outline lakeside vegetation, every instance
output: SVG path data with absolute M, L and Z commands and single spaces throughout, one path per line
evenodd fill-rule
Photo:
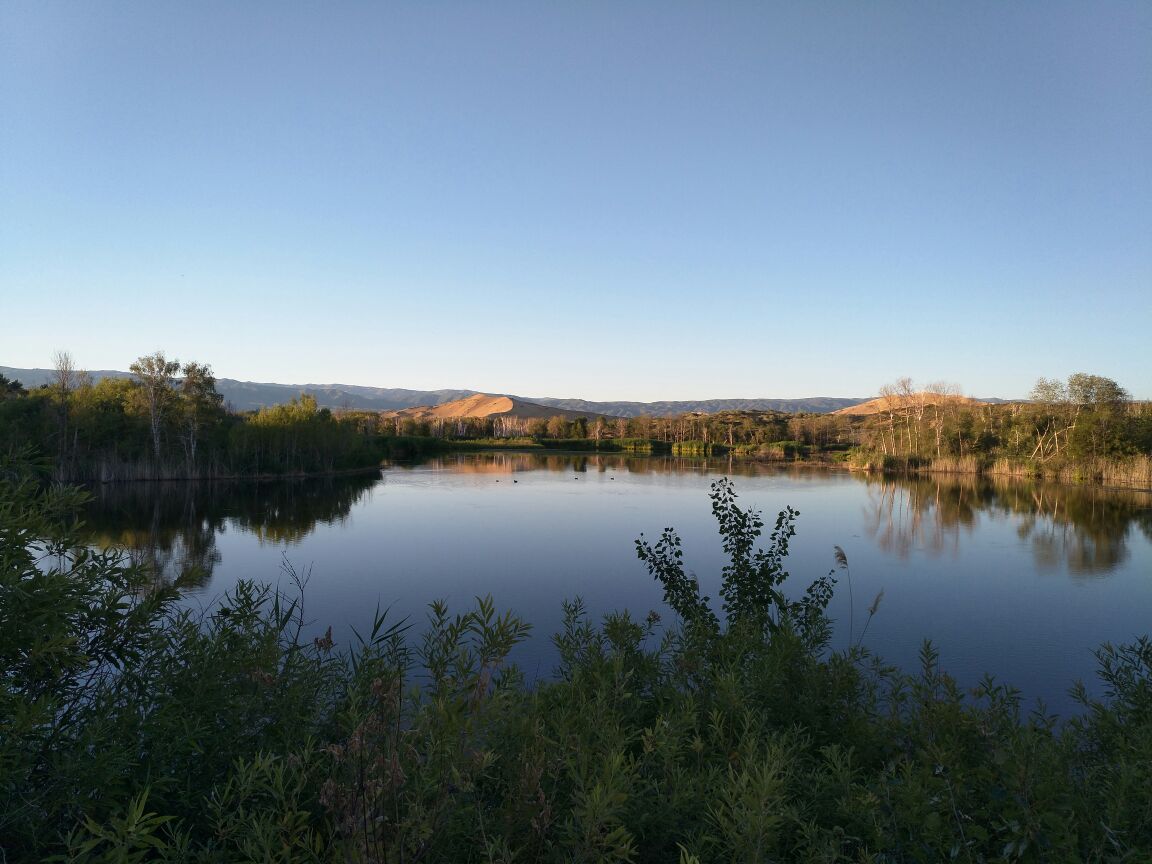
M 790 414 L 773 411 L 730 411 L 662 417 L 519 417 L 502 415 L 427 419 L 321 407 L 306 393 L 284 404 L 242 413 L 229 411 L 216 389 L 210 366 L 193 362 L 181 364 L 158 352 L 132 363 L 133 377 L 90 380 L 65 353 L 57 355 L 53 382 L 30 391 L 0 375 L 0 449 L 34 446 L 53 459 L 55 478 L 71 483 L 143 479 L 199 479 L 320 474 L 377 467 L 381 462 L 419 459 L 453 450 L 514 449 L 707 457 L 722 456 L 845 466 L 856 470 L 1004 475 L 1152 490 L 1152 403 L 1133 401 L 1119 384 L 1101 376 L 1076 373 L 1063 382 L 1041 378 L 1027 402 L 987 403 L 959 398 L 957 387 L 936 384 L 917 389 L 907 377 L 883 388 L 870 413 Z
M 1152 403 L 1134 401 L 1116 382 L 1100 376 L 1076 373 L 1063 382 L 1040 378 L 1029 402 L 987 403 L 958 397 L 958 387 L 937 384 L 917 389 L 908 378 L 882 388 L 873 412 L 861 414 L 788 414 L 772 411 L 731 411 L 663 417 L 608 418 L 564 420 L 471 418 L 449 421 L 420 421 L 396 418 L 395 431 L 441 439 L 454 449 L 514 447 L 659 455 L 722 456 L 845 466 L 857 470 L 910 473 L 933 472 L 1011 476 L 1152 490 Z
M 712 502 L 727 558 L 718 607 L 700 595 L 697 580 L 683 569 L 676 533 L 637 542 L 637 555 L 663 587 L 667 608 L 640 618 L 621 613 L 591 622 L 577 600 L 567 605 L 565 626 L 553 637 L 561 662 L 551 680 L 526 682 L 506 658 L 529 628 L 484 600 L 460 615 L 434 603 L 422 632 L 380 614 L 361 623 L 359 645 L 335 646 L 329 633 L 310 639 L 304 602 L 244 581 L 211 614 L 198 619 L 118 554 L 85 552 L 76 518 L 83 493 L 47 483 L 26 460 L 0 461 L 0 848 L 7 861 L 525 861 L 1139 861 L 1152 854 L 1152 642 L 1101 649 L 1100 671 L 1107 696 L 1065 723 L 1022 705 L 1010 687 L 990 679 L 962 694 L 926 644 L 919 674 L 904 675 L 868 656 L 865 631 L 879 600 L 856 623 L 859 636 L 847 651 L 829 651 L 826 606 L 836 581 L 850 585 L 850 561 L 839 550 L 827 574 L 794 588 L 786 569 L 795 513 L 781 512 L 761 550 L 763 519 L 740 506 L 727 480 L 713 487 Z
M 879 410 L 862 423 L 856 447 L 848 459 L 853 466 L 866 469 L 995 474 L 1152 489 L 1152 403 L 1132 401 L 1127 391 L 1111 379 L 1077 372 L 1064 382 L 1040 378 L 1028 401 L 1001 404 L 960 402 L 944 387 L 916 389 L 908 378 L 882 388 Z
M 145 479 L 205 479 L 242 476 L 252 477 L 328 473 L 378 466 L 384 452 L 372 413 L 336 413 L 318 406 L 314 397 L 303 394 L 287 403 L 240 414 L 228 410 L 216 388 L 210 366 L 192 362 L 181 364 L 158 352 L 133 362 L 131 378 L 104 378 L 96 382 L 75 368 L 68 354 L 57 354 L 53 383 L 28 391 L 16 382 L 0 379 L 0 449 L 14 450 L 31 445 L 52 459 L 55 478 L 68 482 L 100 482 Z

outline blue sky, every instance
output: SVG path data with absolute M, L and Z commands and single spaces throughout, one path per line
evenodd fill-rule
M 81 368 L 122 368 L 152 350 L 211 364 L 221 378 L 475 390 L 599 399 L 867 396 L 898 377 L 958 383 L 971 396 L 1022 397 L 1037 379 L 1082 371 L 1112 377 L 1142 399 L 1152 393 L 1152 3 L 588 3 L 4 2 L 0 3 L 0 366 L 50 366 L 55 349 L 69 350 Z

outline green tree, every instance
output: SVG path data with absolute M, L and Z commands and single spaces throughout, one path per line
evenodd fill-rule
M 210 365 L 187 362 L 183 368 L 183 378 L 180 383 L 179 394 L 181 436 L 189 471 L 195 470 L 198 444 L 203 430 L 207 425 L 220 417 L 223 398 L 216 390 Z
M 1047 405 L 1058 405 L 1068 401 L 1068 389 L 1061 380 L 1039 377 L 1030 395 L 1030 399 L 1035 402 Z
M 130 365 L 130 371 L 137 376 L 148 409 L 154 457 L 158 462 L 160 457 L 161 437 L 164 420 L 170 408 L 174 395 L 173 386 L 175 376 L 181 367 L 177 360 L 168 360 L 162 351 L 158 351 L 153 354 L 142 357 Z
M 1066 391 L 1069 399 L 1073 404 L 1098 408 L 1117 408 L 1130 401 L 1130 394 L 1115 381 L 1105 377 L 1083 373 L 1077 373 L 1069 376 Z
M 1035 421 L 1036 447 L 1032 454 L 1043 460 L 1061 453 L 1061 438 L 1065 449 L 1072 448 L 1076 456 L 1099 456 L 1124 451 L 1124 424 L 1121 415 L 1130 400 L 1129 393 L 1112 379 L 1087 373 L 1074 373 L 1065 383 L 1055 379 L 1039 378 L 1030 396 L 1039 410 Z
M 0 399 L 16 398 L 27 395 L 27 391 L 19 380 L 10 379 L 5 375 L 0 372 Z
M 1075 455 L 1092 457 L 1121 455 L 1129 449 L 1125 433 L 1126 420 L 1124 412 L 1130 400 L 1128 392 L 1113 380 L 1105 377 L 1083 373 L 1078 373 L 1069 377 L 1067 388 L 1069 400 L 1075 407 L 1078 420 L 1073 425 L 1070 441 Z

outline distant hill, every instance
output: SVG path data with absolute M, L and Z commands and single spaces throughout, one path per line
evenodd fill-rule
M 292 385 L 238 381 L 233 379 L 219 378 L 216 383 L 217 391 L 223 395 L 226 403 L 235 411 L 247 411 L 284 403 L 304 392 L 314 396 L 321 407 L 378 410 L 392 410 L 423 405 L 434 405 L 459 399 L 477 393 L 472 390 L 450 390 L 424 391 L 395 388 L 380 388 L 338 384 L 320 385 L 314 384 Z M 51 369 L 23 369 L 0 366 L 0 373 L 20 381 L 27 388 L 31 389 L 50 382 L 54 373 Z M 109 377 L 120 378 L 132 377 L 130 372 L 105 370 L 87 372 L 95 380 Z
M 289 385 L 237 381 L 232 379 L 217 379 L 217 389 L 234 410 L 243 411 L 285 403 L 302 392 L 313 396 L 321 407 L 389 411 L 418 406 L 437 405 L 475 395 L 478 391 L 449 389 L 430 391 L 423 391 L 398 388 L 380 388 L 339 384 L 319 385 L 315 384 Z
M 828 413 L 863 402 L 863 399 L 853 398 L 819 397 L 788 399 L 757 398 L 753 399 L 723 399 L 645 402 L 614 401 L 610 402 L 596 402 L 579 399 L 564 399 L 548 397 L 524 397 L 530 402 L 576 411 L 593 411 L 613 416 L 632 417 L 644 415 L 653 416 L 673 416 L 691 412 L 714 413 L 725 411 L 764 411 Z
M 900 410 L 904 408 L 919 405 L 931 406 L 937 404 L 970 405 L 991 402 L 1001 402 L 1005 400 L 985 400 L 956 395 L 944 395 L 924 393 L 908 397 L 897 395 L 889 397 L 880 397 L 834 411 L 833 414 L 859 416 L 876 414 L 893 409 Z
M 557 416 L 573 419 L 580 417 L 594 418 L 602 415 L 589 411 L 571 411 L 527 401 L 514 397 L 498 395 L 478 394 L 462 399 L 433 406 L 413 407 L 391 412 L 386 412 L 384 416 L 408 417 L 419 420 L 438 419 L 454 419 L 470 417 L 481 418 L 497 416 L 531 419 L 536 418 L 545 419 Z
M 26 389 L 34 389 L 51 382 L 55 374 L 53 369 L 28 369 L 0 366 L 0 373 L 11 379 L 19 380 Z M 105 378 L 127 378 L 132 377 L 132 373 L 113 370 L 84 370 L 95 381 Z
M 303 384 L 295 385 L 249 382 L 219 378 L 216 387 L 233 411 L 247 411 L 284 403 L 304 392 L 313 396 L 321 407 L 385 411 L 394 411 L 423 406 L 437 406 L 474 396 L 492 397 L 474 390 L 448 389 L 430 391 L 337 384 Z M 620 401 L 600 402 L 570 398 L 506 396 L 511 399 L 572 413 L 572 416 L 670 416 L 692 412 L 713 413 L 729 410 L 773 410 L 787 412 L 827 413 L 862 403 L 865 399 L 821 397 L 798 399 L 725 399 L 643 402 Z M 53 369 L 28 369 L 0 366 L 0 373 L 20 381 L 29 389 L 51 382 Z M 95 380 L 107 377 L 131 377 L 131 373 L 114 370 L 98 370 L 87 372 Z

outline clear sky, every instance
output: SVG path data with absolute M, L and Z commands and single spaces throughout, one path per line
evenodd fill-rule
M 1152 2 L 1025 3 L 729 2 L 70 2 L 0 0 L 0 365 L 50 367 L 55 349 L 69 350 L 80 368 L 123 368 L 150 351 L 212 364 L 217 376 L 261 381 L 471 389 L 527 395 L 640 400 L 733 397 L 869 396 L 898 377 L 958 383 L 971 396 L 1022 397 L 1039 376 L 1062 378 L 1080 371 L 1112 377 L 1139 398 L 1152 398 Z

